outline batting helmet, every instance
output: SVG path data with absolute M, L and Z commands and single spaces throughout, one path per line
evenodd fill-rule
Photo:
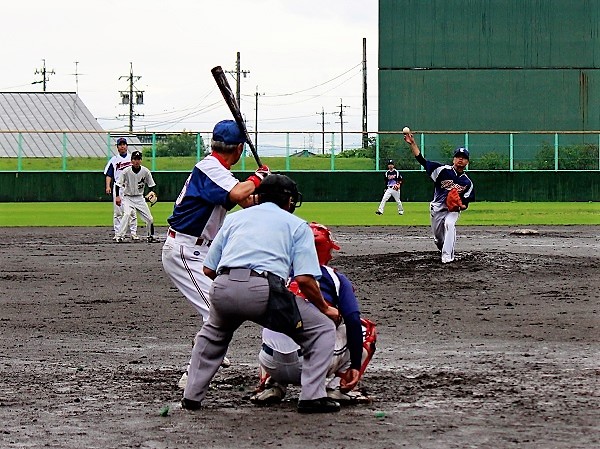
M 332 258 L 331 250 L 340 250 L 340 248 L 334 240 L 329 229 L 324 225 L 311 221 L 310 226 L 314 236 L 316 249 L 319 262 L 322 265 L 326 265 Z
M 302 202 L 302 195 L 298 190 L 296 183 L 292 179 L 285 175 L 277 174 L 270 174 L 264 178 L 258 187 L 255 192 L 258 196 L 260 204 L 267 202 L 273 202 L 283 209 L 287 210 L 291 213 L 295 212 L 295 208 L 300 207 Z M 288 210 L 288 202 L 291 197 L 291 204 Z

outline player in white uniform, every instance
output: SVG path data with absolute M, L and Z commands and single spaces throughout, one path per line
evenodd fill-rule
M 334 352 L 327 373 L 327 396 L 341 403 L 361 403 L 370 402 L 369 398 L 355 389 L 375 351 L 376 335 L 375 324 L 360 316 L 360 308 L 351 283 L 345 275 L 327 265 L 332 258 L 332 251 L 341 249 L 334 240 L 328 228 L 320 224 L 312 222 L 310 226 L 312 230 L 322 275 L 319 280 L 319 286 L 325 301 L 339 310 L 344 320 L 336 329 Z M 259 366 L 260 383 L 256 394 L 250 399 L 253 403 L 261 405 L 277 403 L 284 398 L 287 384 L 300 385 L 303 357 L 299 346 L 287 335 L 264 328 L 262 334 L 262 348 L 259 354 L 260 368 Z M 291 282 L 289 289 L 298 296 L 303 296 L 296 282 Z
M 254 190 L 270 170 L 265 166 L 258 170 L 245 181 L 240 182 L 230 171 L 231 167 L 239 161 L 244 147 L 245 135 L 233 120 L 225 120 L 215 124 L 211 144 L 211 154 L 196 164 L 186 181 L 175 203 L 172 215 L 168 219 L 169 227 L 162 252 L 163 268 L 174 284 L 191 303 L 201 316 L 203 323 L 207 321 L 209 313 L 209 290 L 213 281 L 203 273 L 203 264 L 210 245 L 223 223 L 226 213 L 238 204 L 243 207 L 253 206 L 254 202 Z M 187 379 L 185 372 L 180 382 L 180 386 L 184 386 Z
M 142 155 L 141 151 L 134 151 L 131 155 L 131 161 L 132 165 L 124 170 L 115 185 L 116 194 L 117 196 L 115 202 L 123 207 L 123 215 L 116 240 L 118 243 L 123 242 L 123 238 L 130 223 L 137 214 L 139 212 L 147 227 L 148 232 L 147 239 L 148 242 L 154 242 L 158 241 L 154 235 L 154 224 L 153 217 L 146 203 L 144 196 L 144 192 L 146 185 L 151 192 L 156 185 L 153 179 L 151 172 L 145 167 L 141 165 Z
M 105 181 L 105 191 L 107 195 L 113 195 L 113 227 L 115 235 L 112 239 L 116 240 L 123 214 L 123 207 L 116 204 L 116 193 L 113 185 L 119 178 L 124 169 L 131 166 L 131 157 L 128 151 L 128 146 L 126 138 L 118 138 L 116 143 L 118 154 L 112 157 L 108 162 L 104 169 Z M 139 240 L 137 233 L 137 215 L 130 223 L 130 231 L 132 240 Z

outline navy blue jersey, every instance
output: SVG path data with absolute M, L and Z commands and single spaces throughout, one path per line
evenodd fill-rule
M 229 198 L 229 193 L 239 181 L 233 175 L 217 158 L 209 155 L 195 165 L 175 203 L 173 213 L 167 220 L 171 228 L 177 232 L 209 240 L 213 240 L 221 226 L 228 210 L 232 209 L 235 205 Z
M 458 190 L 464 206 L 468 207 L 469 202 L 474 200 L 474 190 L 472 182 L 466 173 L 458 174 L 455 170 L 452 165 L 446 165 L 438 162 L 426 160 L 420 153 L 415 159 L 423 166 L 434 183 L 434 196 L 431 204 L 439 208 L 445 207 L 447 195 L 450 190 L 454 188 Z
M 402 178 L 403 180 L 402 176 L 398 170 L 394 169 L 393 170 L 389 170 L 384 174 L 386 181 L 386 187 L 392 187 L 397 184 L 401 184 Z

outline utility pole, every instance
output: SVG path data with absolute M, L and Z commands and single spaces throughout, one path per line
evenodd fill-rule
M 241 86 L 240 88 L 241 74 L 245 78 L 251 71 L 241 70 L 240 59 L 240 52 L 237 52 L 236 68 L 235 71 L 227 71 L 225 72 L 231 74 L 234 78 L 236 82 L 236 97 L 238 105 L 241 111 Z
M 348 107 L 350 106 L 344 106 L 342 102 L 342 99 L 340 99 L 340 109 L 339 113 L 341 129 L 341 147 L 340 151 L 341 153 L 344 149 L 343 140 L 343 126 L 344 122 L 343 117 L 343 109 Z
M 367 118 L 367 74 L 366 51 L 366 38 L 363 38 L 363 94 L 362 117 L 362 129 L 363 133 L 362 140 L 362 147 L 366 149 L 368 146 L 368 141 Z
M 321 115 L 321 124 L 322 132 L 321 130 L 322 138 L 322 153 L 324 156 L 325 152 L 325 124 L 329 124 L 329 122 L 325 122 L 325 115 L 323 107 L 321 113 L 317 112 L 316 114 Z
M 134 92 L 136 97 L 135 102 L 136 105 L 143 105 L 143 97 L 144 91 L 137 90 L 134 86 L 134 82 L 139 80 L 142 76 L 134 76 L 133 73 L 132 63 L 130 61 L 130 72 L 129 76 L 120 76 L 118 80 L 125 79 L 129 82 L 129 91 L 120 91 L 121 99 L 121 104 L 125 105 L 128 104 L 129 106 L 129 132 L 133 134 L 133 121 L 134 117 L 143 116 L 140 114 L 134 114 L 134 99 L 133 101 Z M 121 117 L 125 117 L 125 115 L 118 115 Z
M 258 137 L 258 98 L 260 95 L 264 95 L 264 93 L 259 93 L 258 90 L 258 86 L 256 86 L 255 101 L 255 132 L 254 143 L 257 149 L 258 147 L 257 139 Z
M 42 80 L 32 82 L 32 84 L 37 84 L 42 83 L 43 85 L 43 92 L 46 92 L 47 82 L 50 79 L 46 76 L 55 74 L 54 70 L 48 71 L 47 72 L 46 66 L 45 59 L 42 59 L 43 63 L 43 67 L 40 69 L 36 69 L 34 73 L 35 74 L 41 74 L 42 76 Z

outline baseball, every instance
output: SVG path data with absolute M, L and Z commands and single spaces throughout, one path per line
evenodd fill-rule
M 405 134 L 409 134 L 411 131 L 409 127 L 405 126 L 402 131 Z

